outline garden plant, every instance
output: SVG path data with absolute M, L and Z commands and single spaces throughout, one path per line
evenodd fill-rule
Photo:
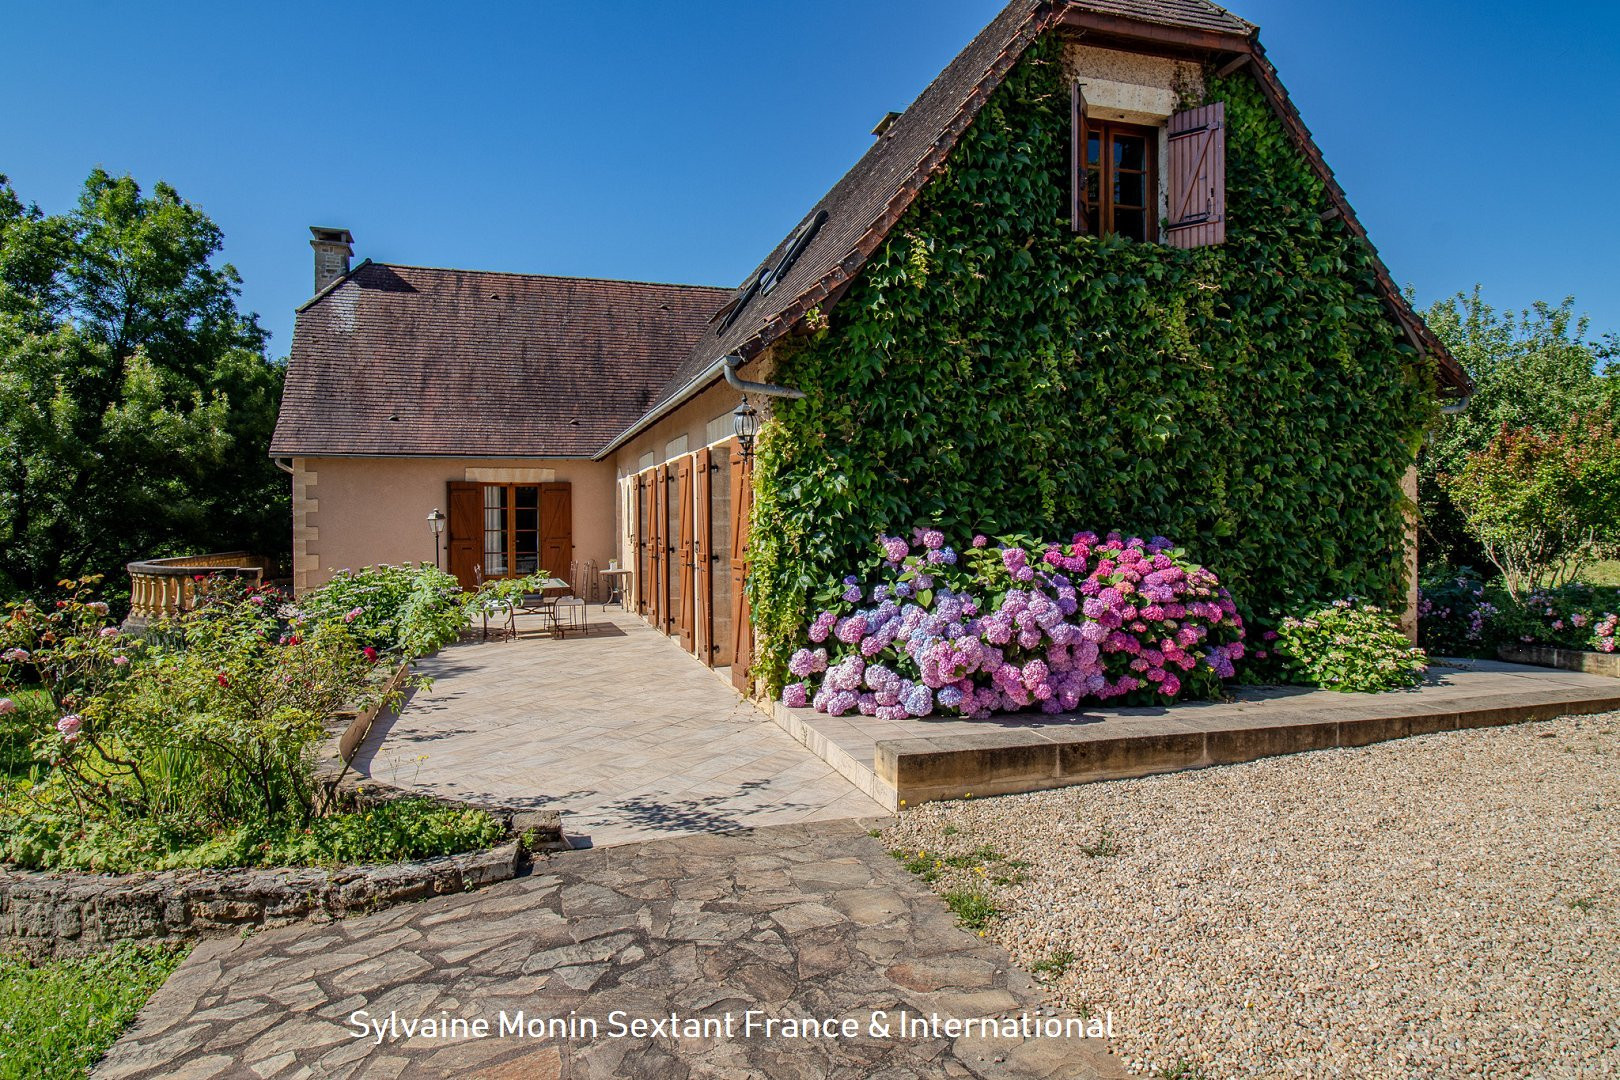
M 442 854 L 493 843 L 501 830 L 488 815 L 413 799 L 358 813 L 328 814 L 315 788 L 316 755 L 333 715 L 377 703 L 396 665 L 458 632 L 466 617 L 460 598 L 446 594 L 439 572 L 424 568 L 386 568 L 344 576 L 296 606 L 281 592 L 221 578 L 197 583 L 204 597 L 196 610 L 158 624 L 143 636 L 128 635 L 110 622 L 106 604 L 93 598 L 94 579 L 63 583 L 64 596 L 48 604 L 28 602 L 13 607 L 0 628 L 0 739 L 7 771 L 0 779 L 0 858 L 26 866 L 107 870 L 388 860 Z

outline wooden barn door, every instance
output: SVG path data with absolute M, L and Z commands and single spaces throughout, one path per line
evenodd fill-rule
M 731 511 L 732 517 L 730 566 L 731 588 L 732 659 L 730 669 L 733 686 L 747 695 L 752 689 L 749 671 L 752 660 L 753 633 L 745 588 L 747 569 L 747 539 L 752 497 L 751 480 L 751 462 L 742 456 L 738 446 L 734 441 L 731 454 Z
M 569 579 L 573 551 L 571 509 L 571 484 L 566 482 L 541 484 L 540 496 L 540 517 L 539 562 L 540 568 L 556 578 Z
M 464 590 L 475 590 L 479 587 L 475 570 L 481 554 L 483 545 L 483 522 L 482 485 L 476 482 L 448 481 L 447 486 L 448 513 L 446 565 L 448 572 L 457 578 Z
M 693 458 L 689 455 L 681 457 L 677 465 L 676 495 L 678 508 L 677 548 L 674 563 L 678 580 L 678 631 L 682 647 L 689 652 L 695 652 L 695 590 L 693 479 Z
M 712 605 L 713 601 L 712 568 L 709 552 L 711 529 L 711 453 L 705 447 L 695 454 L 693 494 L 694 518 L 692 557 L 695 566 L 695 601 L 694 654 L 706 664 L 713 665 L 714 657 Z

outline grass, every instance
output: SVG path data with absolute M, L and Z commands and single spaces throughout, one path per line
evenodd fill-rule
M 1098 843 L 1089 845 L 1083 844 L 1078 847 L 1081 853 L 1090 858 L 1099 858 L 1116 856 L 1120 853 L 1120 849 L 1109 829 L 1101 829 Z
M 14 957 L 0 957 L 0 1078 L 52 1078 L 81 1077 L 105 1053 L 153 993 L 186 956 L 186 947 L 126 944 L 84 959 L 46 961 L 35 965 Z
M 1589 584 L 1603 586 L 1620 586 L 1620 560 L 1607 560 L 1589 564 L 1583 568 L 1580 574 L 1580 581 Z
M 1061 950 L 1044 959 L 1033 964 L 1030 970 L 1032 974 L 1054 980 L 1061 977 L 1075 961 L 1075 954 L 1069 950 Z
M 1179 1060 L 1175 1066 L 1161 1069 L 1153 1074 L 1157 1080 L 1209 1080 L 1208 1076 L 1197 1066 L 1184 1060 Z
M 1589 912 L 1597 907 L 1597 902 L 1596 898 L 1587 897 L 1585 898 L 1579 898 L 1568 901 L 1568 905 L 1572 910 L 1583 913 Z
M 957 918 L 960 925 L 971 930 L 982 930 L 999 914 L 999 910 L 988 896 L 978 889 L 967 887 L 960 887 L 947 890 L 940 895 Z
M 409 797 L 365 809 L 315 818 L 307 830 L 286 822 L 230 826 L 207 836 L 163 820 L 101 820 L 84 818 L 63 807 L 53 814 L 0 814 L 0 858 L 29 868 L 86 870 L 116 873 L 168 869 L 295 866 L 327 866 L 393 862 L 433 857 L 486 848 L 503 838 L 502 824 L 484 811 L 443 805 L 427 799 Z

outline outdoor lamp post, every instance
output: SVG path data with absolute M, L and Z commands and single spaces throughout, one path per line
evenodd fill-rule
M 738 440 L 745 461 L 751 460 L 755 438 L 758 433 L 760 425 L 758 414 L 744 396 L 740 404 L 732 413 L 733 431 Z
M 427 519 L 434 538 L 435 552 L 435 565 L 436 569 L 440 568 L 440 537 L 444 530 L 446 521 L 446 515 L 436 508 L 427 515 Z

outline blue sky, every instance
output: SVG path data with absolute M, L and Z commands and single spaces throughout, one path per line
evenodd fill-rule
M 902 108 L 998 10 L 997 0 L 568 4 L 452 5 L 400 3 L 23 5 L 10 10 L 0 81 L 0 166 L 26 201 L 65 211 L 91 167 L 172 183 L 225 229 L 227 257 L 244 276 L 243 302 L 273 332 L 272 353 L 286 353 L 294 309 L 312 290 L 307 225 L 351 228 L 359 257 L 413 264 L 735 285 L 861 153 L 885 110 Z M 1262 26 L 1262 41 L 1398 282 L 1413 284 L 1422 303 L 1479 283 L 1498 307 L 1574 294 L 1597 332 L 1620 331 L 1620 213 L 1614 212 L 1620 145 L 1611 97 L 1620 71 L 1620 5 L 1582 1 L 1548 6 L 1492 0 L 1239 0 L 1232 9 Z

